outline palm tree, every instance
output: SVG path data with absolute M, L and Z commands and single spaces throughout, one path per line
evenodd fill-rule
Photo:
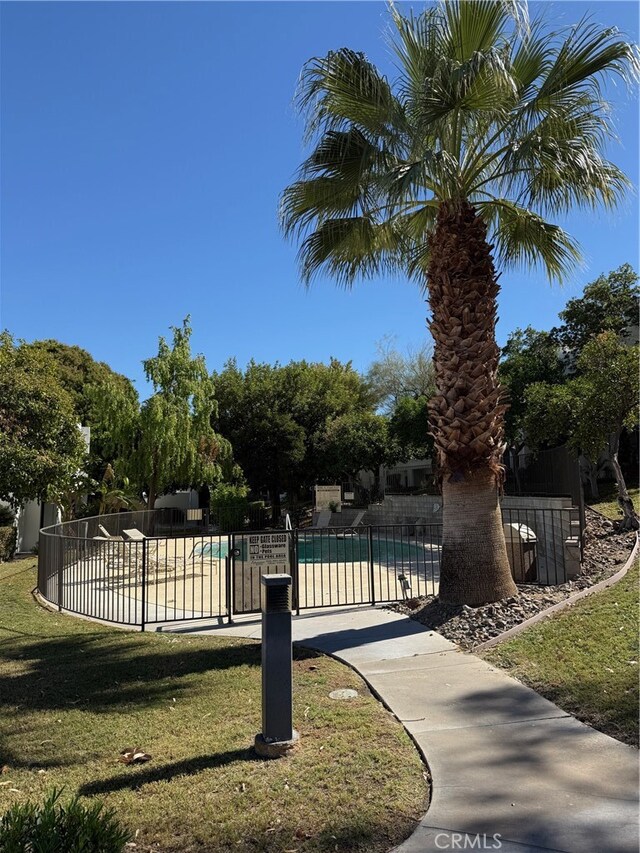
M 343 285 L 388 271 L 409 273 L 427 290 L 431 314 L 437 392 L 430 404 L 430 427 L 434 437 L 444 505 L 440 598 L 473 605 L 500 599 L 516 592 L 509 568 L 498 500 L 502 480 L 503 418 L 508 403 L 496 377 L 499 353 L 495 340 L 498 283 L 493 258 L 502 267 L 542 265 L 550 279 L 562 280 L 581 258 L 575 240 L 547 218 L 576 207 L 615 206 L 629 184 L 624 174 L 603 155 L 612 131 L 601 87 L 607 74 L 633 80 L 638 70 L 637 50 L 613 29 L 602 29 L 585 19 L 565 32 L 551 32 L 541 19 L 529 25 L 524 4 L 499 0 L 446 1 L 408 18 L 390 6 L 399 75 L 393 85 L 361 54 L 345 47 L 309 61 L 303 70 L 298 98 L 313 149 L 281 200 L 281 220 L 285 233 L 300 240 L 301 275 L 308 284 L 319 271 L 329 272 Z

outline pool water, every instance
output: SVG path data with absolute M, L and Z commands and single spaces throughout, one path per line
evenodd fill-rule
M 350 535 L 307 533 L 301 530 L 298 541 L 298 562 L 302 564 L 321 563 L 347 563 L 364 562 L 369 560 L 369 539 L 367 533 Z M 389 538 L 381 538 L 374 536 L 372 540 L 373 559 L 374 563 L 386 565 L 399 565 L 432 563 L 436 559 L 439 546 Z M 228 555 L 229 547 L 227 538 L 196 543 L 193 550 L 193 556 L 214 559 L 223 559 Z M 243 562 L 247 560 L 246 540 L 236 537 L 235 544 L 240 550 L 239 557 Z
M 298 544 L 298 558 L 300 563 L 337 562 L 361 562 L 369 560 L 369 543 L 368 534 L 350 535 L 339 538 L 333 535 L 321 536 L 314 534 L 308 537 L 301 532 Z M 372 542 L 373 562 L 386 565 L 431 563 L 438 546 L 434 546 L 390 538 L 379 538 L 374 536 Z
M 191 557 L 205 557 L 213 559 L 223 559 L 228 555 L 229 549 L 227 538 L 216 541 L 213 540 L 205 542 L 199 542 L 194 545 Z

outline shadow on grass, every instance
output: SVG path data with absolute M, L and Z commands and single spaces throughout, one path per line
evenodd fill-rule
M 133 703 L 138 706 L 152 704 L 181 688 L 179 680 L 190 675 L 244 666 L 257 667 L 260 663 L 260 646 L 256 644 L 190 649 L 180 644 L 162 650 L 140 641 L 102 633 L 45 639 L 37 642 L 18 640 L 13 647 L 5 643 L 3 649 L 4 664 L 14 661 L 20 665 L 20 672 L 7 672 L 0 677 L 0 712 L 3 706 L 25 706 L 32 710 L 54 710 L 89 707 L 92 712 L 117 712 L 118 707 Z
M 197 756 L 168 764 L 153 767 L 145 765 L 144 769 L 132 768 L 128 771 L 103 780 L 97 780 L 81 786 L 78 790 L 79 795 L 90 796 L 106 794 L 127 789 L 134 790 L 144 785 L 164 781 L 170 781 L 174 778 L 198 774 L 204 770 L 217 768 L 240 761 L 259 762 L 264 760 L 257 756 L 252 748 L 246 748 L 208 755 Z

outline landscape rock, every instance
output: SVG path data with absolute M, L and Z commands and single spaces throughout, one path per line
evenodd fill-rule
M 479 607 L 453 605 L 440 601 L 437 596 L 425 596 L 389 605 L 392 610 L 406 614 L 464 648 L 470 649 L 506 631 L 581 590 L 590 587 L 615 573 L 627 559 L 635 543 L 635 533 L 626 531 L 618 531 L 615 525 L 594 511 L 586 508 L 586 525 L 584 545 L 584 557 L 580 574 L 567 583 L 556 586 L 542 586 L 531 584 L 518 585 L 519 595 Z

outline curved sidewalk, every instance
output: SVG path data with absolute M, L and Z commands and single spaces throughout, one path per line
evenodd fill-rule
M 529 688 L 414 621 L 382 609 L 362 608 L 301 615 L 293 620 L 294 642 L 333 655 L 352 666 L 402 722 L 424 755 L 432 774 L 432 800 L 428 811 L 411 837 L 396 849 L 396 853 L 435 853 L 442 850 L 485 849 L 516 853 L 557 850 L 566 853 L 638 853 L 638 751 L 588 727 Z M 228 627 L 197 630 L 202 633 L 260 639 L 260 619 L 253 619 Z M 185 624 L 171 630 L 190 630 Z

